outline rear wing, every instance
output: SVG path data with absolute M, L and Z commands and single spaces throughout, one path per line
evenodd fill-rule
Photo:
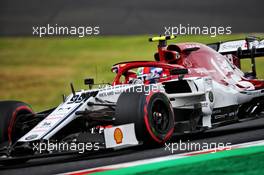
M 240 59 L 247 59 L 245 58 L 251 59 L 252 67 L 252 72 L 245 74 L 250 78 L 256 78 L 256 70 L 255 57 L 264 57 L 264 39 L 262 39 L 255 37 L 248 37 L 242 40 L 236 40 L 221 42 L 214 43 L 206 45 L 208 46 L 225 56 L 230 57 L 231 54 L 233 56 L 232 57 L 237 59 L 236 61 L 232 60 L 235 65 L 240 68 L 241 68 L 240 63 Z
M 209 44 L 207 45 L 212 48 L 218 52 L 224 55 L 228 54 L 232 54 L 237 56 L 240 58 L 250 58 L 253 53 L 255 57 L 259 57 L 264 56 L 264 39 L 260 39 L 255 37 L 247 37 L 246 39 L 242 40 L 236 40 L 230 41 L 220 42 Z

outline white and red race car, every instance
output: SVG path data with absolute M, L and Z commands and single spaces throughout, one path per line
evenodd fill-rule
M 116 75 L 111 85 L 102 85 L 98 88 L 91 88 L 94 84 L 93 79 L 85 79 L 85 84 L 90 85 L 88 90 L 75 91 L 71 83 L 72 92 L 67 98 L 63 98 L 63 102 L 55 108 L 36 113 L 25 103 L 14 101 L 0 101 L 0 129 L 1 157 L 0 164 L 8 160 L 26 160 L 30 158 L 68 153 L 75 154 L 79 151 L 70 149 L 69 145 L 84 143 L 89 147 L 88 151 L 95 151 L 101 149 L 120 148 L 143 144 L 147 145 L 162 144 L 174 135 L 181 134 L 199 132 L 220 126 L 260 117 L 264 110 L 264 81 L 256 79 L 255 57 L 264 56 L 264 40 L 260 40 L 250 37 L 242 40 L 222 42 L 206 45 L 198 43 L 180 43 L 167 45 L 166 41 L 175 37 L 173 35 L 150 38 L 150 41 L 158 41 L 158 51 L 154 56 L 156 61 L 138 61 L 118 63 L 113 66 L 112 70 Z M 252 73 L 243 73 L 240 69 L 240 59 L 250 58 L 252 62 Z M 50 144 L 42 150 L 40 144 Z

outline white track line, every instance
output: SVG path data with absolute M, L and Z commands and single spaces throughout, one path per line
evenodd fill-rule
M 148 164 L 157 162 L 161 162 L 170 160 L 174 160 L 178 159 L 195 155 L 200 154 L 212 153 L 216 151 L 222 151 L 224 150 L 211 149 L 209 150 L 202 150 L 198 151 L 190 152 L 179 154 L 175 154 L 167 156 L 163 156 L 163 157 L 147 159 L 139 160 L 131 162 L 116 164 L 110 165 L 94 168 L 76 171 L 66 173 L 62 173 L 68 175 L 83 173 L 90 173 L 98 171 L 104 171 L 113 169 L 117 169 L 135 166 L 140 165 Z M 260 141 L 256 141 L 239 144 L 233 145 L 231 145 L 231 149 L 243 148 L 247 147 L 258 146 L 264 145 L 264 140 L 258 140 Z

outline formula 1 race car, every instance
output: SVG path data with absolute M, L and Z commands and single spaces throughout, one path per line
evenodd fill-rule
M 264 81 L 256 78 L 256 72 L 255 57 L 264 56 L 264 41 L 250 36 L 244 40 L 229 41 L 205 45 L 198 43 L 182 43 L 166 45 L 167 40 L 175 38 L 174 36 L 162 36 L 150 38 L 151 42 L 158 41 L 158 52 L 154 54 L 155 61 L 142 61 L 124 62 L 113 65 L 112 70 L 116 75 L 111 85 L 100 84 L 95 88 L 94 80 L 90 77 L 84 80 L 85 84 L 89 86 L 88 90 L 75 91 L 73 85 L 70 86 L 72 93 L 67 97 L 63 97 L 63 102 L 55 108 L 36 113 L 26 103 L 15 101 L 0 101 L 1 161 L 24 157 L 25 159 L 43 156 L 48 156 L 59 153 L 78 153 L 76 145 L 85 144 L 85 152 L 103 149 L 117 149 L 137 145 L 160 145 L 170 139 L 173 135 L 200 132 L 217 127 L 256 118 L 261 117 L 264 110 Z M 240 69 L 240 59 L 250 58 L 252 62 L 252 73 L 243 73 Z

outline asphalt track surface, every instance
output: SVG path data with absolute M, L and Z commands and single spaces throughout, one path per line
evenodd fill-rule
M 32 26 L 45 26 L 49 24 L 64 26 L 100 26 L 100 35 L 126 35 L 149 34 L 160 34 L 165 33 L 164 26 L 178 26 L 179 24 L 195 26 L 232 26 L 232 33 L 264 32 L 263 8 L 264 4 L 264 0 L 252 0 L 248 1 L 242 0 L 203 0 L 201 1 L 193 0 L 106 0 L 16 0 L 0 0 L 0 36 L 10 36 L 25 35 L 32 36 Z
M 171 155 L 171 152 L 165 151 L 165 147 L 157 148 L 145 148 L 141 146 L 121 150 L 117 151 L 111 151 L 107 153 L 103 153 L 95 155 L 89 156 L 80 155 L 76 156 L 67 156 L 33 160 L 21 165 L 0 166 L 0 174 L 2 175 L 6 174 L 10 175 L 15 174 L 39 174 L 37 175 L 47 174 L 64 173 L 66 172 L 98 167 L 103 166 L 120 163 L 123 163 L 132 161 L 158 157 L 162 156 Z M 179 140 L 186 141 L 191 140 L 191 142 L 200 143 L 228 143 L 236 144 L 260 140 L 264 140 L 264 118 L 260 118 L 258 119 L 230 125 L 213 129 L 204 133 L 188 135 L 183 136 L 173 139 L 172 142 L 179 142 Z M 176 151 L 175 154 L 183 153 L 189 151 Z

